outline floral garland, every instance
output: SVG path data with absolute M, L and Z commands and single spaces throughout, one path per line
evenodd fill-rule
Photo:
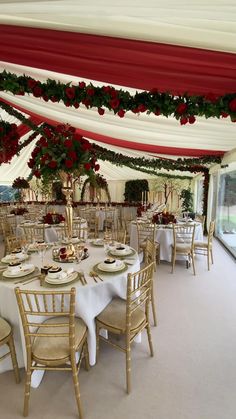
M 83 81 L 79 82 L 77 86 L 70 83 L 65 84 L 52 79 L 42 82 L 25 75 L 21 76 L 5 71 L 0 74 L 0 90 L 10 92 L 17 95 L 33 94 L 34 97 L 41 98 L 45 101 L 57 102 L 62 101 L 68 107 L 72 106 L 77 109 L 81 104 L 85 105 L 88 109 L 96 107 L 100 116 L 104 115 L 106 109 L 113 112 L 121 118 L 129 111 L 138 114 L 146 112 L 157 116 L 162 115 L 166 117 L 173 116 L 182 125 L 195 123 L 197 116 L 221 118 L 226 118 L 229 116 L 232 122 L 236 122 L 236 93 L 230 93 L 223 95 L 218 95 L 211 93 L 204 95 L 190 95 L 186 94 L 175 96 L 167 92 L 159 92 L 157 88 L 147 91 L 137 92 L 133 95 L 122 89 L 116 89 L 111 85 L 101 87 L 95 86 L 91 83 L 87 84 Z
M 13 181 L 12 188 L 17 189 L 26 189 L 30 188 L 29 182 L 26 179 L 19 177 L 17 178 Z
M 38 178 L 43 178 L 49 181 L 55 179 L 55 177 L 60 177 L 60 173 L 64 172 L 78 176 L 84 174 L 92 177 L 94 169 L 96 172 L 100 167 L 96 162 L 95 151 L 89 142 L 78 134 L 76 132 L 75 128 L 64 124 L 54 127 L 47 125 L 43 127 L 43 136 L 38 140 L 29 160 L 28 165 L 34 175 Z
M 1 122 L 0 120 L 0 164 L 3 163 L 7 163 L 11 161 L 11 160 L 18 151 L 20 137 L 17 131 L 17 125 L 2 120 Z
M 81 192 L 81 201 L 85 200 L 84 199 L 84 198 L 86 187 L 89 184 L 94 187 L 97 188 L 104 189 L 105 191 L 109 202 L 111 202 L 111 198 L 110 193 L 108 188 L 108 184 L 106 179 L 101 175 L 100 174 L 96 174 L 95 177 L 86 179 L 83 185 Z

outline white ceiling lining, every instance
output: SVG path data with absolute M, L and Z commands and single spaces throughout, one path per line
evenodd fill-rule
M 236 32 L 235 18 L 236 16 L 235 1 L 222 2 L 222 0 L 203 0 L 179 1 L 177 6 L 172 0 L 166 0 L 164 4 L 162 0 L 146 0 L 144 4 L 142 0 L 119 1 L 118 5 L 114 4 L 109 0 L 88 0 L 84 1 L 78 0 L 40 1 L 34 0 L 30 1 L 1 1 L 0 23 L 62 30 L 119 37 L 130 39 L 142 40 L 194 47 L 227 52 L 236 52 L 235 36 Z

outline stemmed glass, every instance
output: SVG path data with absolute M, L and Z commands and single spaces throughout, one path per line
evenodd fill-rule
M 109 246 L 111 242 L 112 236 L 111 231 L 107 230 L 106 230 L 104 234 L 104 249 L 106 254 L 108 254 L 109 248 Z
M 82 259 L 84 252 L 84 246 L 85 248 L 84 244 L 79 244 L 75 246 L 75 251 L 76 259 L 77 263 L 80 263 Z
M 44 243 L 38 243 L 38 253 L 41 259 L 41 264 L 43 268 L 44 265 L 44 259 L 47 248 L 47 245 Z

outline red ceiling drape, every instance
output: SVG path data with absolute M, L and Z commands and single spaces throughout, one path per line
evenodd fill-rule
M 141 41 L 53 30 L 5 25 L 0 25 L 0 56 L 3 61 L 49 70 L 108 83 L 148 90 L 155 87 L 162 91 L 168 91 L 174 94 L 182 94 L 186 92 L 190 94 L 203 94 L 211 92 L 217 94 L 223 94 L 236 91 L 236 54 L 220 52 Z

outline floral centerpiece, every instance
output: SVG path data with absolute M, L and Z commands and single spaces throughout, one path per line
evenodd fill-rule
M 10 161 L 16 153 L 17 154 L 19 146 L 19 141 L 20 137 L 17 131 L 17 125 L 15 124 L 11 124 L 5 121 L 0 121 L 0 164 L 10 162 Z
M 10 212 L 10 214 L 19 215 L 25 215 L 23 214 L 28 213 L 28 210 L 25 208 L 14 208 L 16 209 L 12 209 Z
M 137 208 L 137 217 L 141 217 L 142 215 L 142 213 L 151 208 L 151 204 L 149 203 L 146 205 L 142 205 Z
M 170 212 L 159 212 L 161 213 L 156 213 L 154 214 L 152 219 L 152 223 L 159 224 L 168 225 L 166 224 L 172 223 L 176 223 L 176 219 L 174 215 L 169 213 Z
M 28 189 L 30 187 L 29 183 L 26 179 L 20 177 L 16 178 L 13 182 L 12 187 L 16 189 Z
M 44 135 L 38 140 L 29 160 L 28 165 L 32 170 L 32 174 L 38 178 L 42 178 L 50 181 L 60 177 L 61 173 L 65 173 L 76 176 L 85 175 L 92 176 L 94 172 L 100 168 L 96 161 L 95 152 L 92 145 L 84 138 L 77 133 L 75 128 L 68 125 L 60 125 L 53 127 L 49 125 L 43 128 Z
M 56 224 L 60 224 L 60 223 L 65 221 L 65 219 L 63 215 L 58 213 L 48 213 L 44 216 L 43 217 L 43 221 L 45 224 L 49 224 L 51 225 Z

